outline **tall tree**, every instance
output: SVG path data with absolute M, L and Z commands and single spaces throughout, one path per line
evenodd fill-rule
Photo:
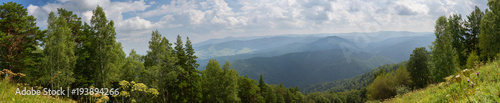
M 41 40 L 44 36 L 45 31 L 40 30 L 36 25 L 36 20 L 33 16 L 29 16 L 26 8 L 20 4 L 13 2 L 7 2 L 0 5 L 0 68 L 5 68 L 17 73 L 27 68 L 36 68 L 35 62 L 37 58 L 35 53 L 33 53 L 39 45 L 39 40 Z
M 414 83 L 416 87 L 421 88 L 425 87 L 428 84 L 429 80 L 430 73 L 428 64 L 426 63 L 429 61 L 428 52 L 429 51 L 425 50 L 425 47 L 418 47 L 420 48 L 416 48 L 413 50 L 413 54 L 410 55 L 410 58 L 407 65 L 408 69 L 408 72 L 410 72 L 411 78 L 411 79 Z
M 128 56 L 126 60 L 126 62 L 123 66 L 123 74 L 121 78 L 122 80 L 131 81 L 136 81 L 140 80 L 136 77 L 141 77 L 140 74 L 141 72 L 146 71 L 143 69 L 145 69 L 144 65 L 143 65 L 141 56 L 139 54 L 138 55 L 134 49 L 132 49 Z
M 44 52 L 45 56 L 43 59 L 43 67 L 45 71 L 44 73 L 47 77 L 42 77 L 47 84 L 50 81 L 52 88 L 67 87 L 75 81 L 73 74 L 73 70 L 75 66 L 76 61 L 76 57 L 74 51 L 75 44 L 71 34 L 71 30 L 63 17 L 56 17 L 54 13 L 50 12 L 48 20 L 48 33 L 44 40 Z
M 257 93 L 260 91 L 258 87 L 258 86 L 255 85 L 254 80 L 249 79 L 248 76 L 244 76 L 246 77 L 240 77 L 239 81 L 238 82 L 239 86 L 239 90 L 238 95 L 243 103 L 259 103 L 264 101 L 263 97 Z
M 201 73 L 197 70 L 196 69 L 199 65 L 196 60 L 198 57 L 196 56 L 190 40 L 189 37 L 186 37 L 186 42 L 185 47 L 186 57 L 185 55 L 186 61 L 186 63 L 184 67 L 187 73 L 187 77 L 188 81 L 189 91 L 191 95 L 190 100 L 199 101 L 200 101 L 202 96 L 201 91 L 202 90 L 201 85 L 201 76 L 198 74 Z
M 486 11 L 484 16 L 481 20 L 480 31 L 479 39 L 480 57 L 482 61 L 484 61 L 494 59 L 495 55 L 499 53 L 500 47 L 500 31 L 500 27 L 496 24 L 500 24 L 500 1 L 496 0 L 489 0 L 488 5 L 490 11 Z
M 222 68 L 223 74 L 224 77 L 220 79 L 223 80 L 222 86 L 223 84 L 223 97 L 224 95 L 223 101 L 228 102 L 240 102 L 240 98 L 238 96 L 238 76 L 239 76 L 235 69 L 232 69 L 230 63 L 227 61 L 225 61 L 225 63 Z
M 93 33 L 89 38 L 92 43 L 92 53 L 90 57 L 92 67 L 93 71 L 97 74 L 95 80 L 97 87 L 109 87 L 111 82 L 118 82 L 117 75 L 118 77 L 117 69 L 121 67 L 117 59 L 123 57 L 124 53 L 117 53 L 121 48 L 121 43 L 116 43 L 115 39 L 116 34 L 113 21 L 108 21 L 102 8 L 102 7 L 98 6 L 93 12 L 93 16 L 92 16 L 90 25 Z
M 178 94 L 174 92 L 178 87 L 177 80 L 178 72 L 180 67 L 175 67 L 175 63 L 177 63 L 177 59 L 175 53 L 168 40 L 164 36 L 163 38 L 157 30 L 152 32 L 151 36 L 151 40 L 149 42 L 149 49 L 144 57 L 143 57 L 146 70 L 140 74 L 141 76 L 140 78 L 142 82 L 144 82 L 153 87 L 158 89 L 160 93 L 160 102 L 174 102 L 174 100 L 177 100 Z
M 464 45 L 466 49 L 466 53 L 469 54 L 473 51 L 475 51 L 477 55 L 477 53 L 479 50 L 478 46 L 479 42 L 478 37 L 480 33 L 481 18 L 482 19 L 484 15 L 484 12 L 483 12 L 476 6 L 474 11 L 470 13 L 467 17 L 467 21 L 468 20 L 465 25 L 465 26 L 467 29 L 466 35 L 463 37 L 465 38 Z
M 455 66 L 456 66 L 455 58 L 456 52 L 452 45 L 453 39 L 451 33 L 447 30 L 446 29 L 448 24 L 446 20 L 446 17 L 442 16 L 441 15 L 436 22 L 435 28 L 435 32 L 436 40 L 433 42 L 431 47 L 432 51 L 432 60 L 434 64 L 434 68 L 432 71 L 432 73 L 434 77 L 434 82 L 439 82 L 444 81 L 444 78 L 454 73 L 456 70 Z
M 203 90 L 202 92 L 204 96 L 203 101 L 204 102 L 228 102 L 232 103 L 235 102 L 239 102 L 240 100 L 238 96 L 238 76 L 237 72 L 233 69 L 230 69 L 230 64 L 226 60 L 226 62 L 221 70 L 219 63 L 215 60 L 213 59 L 208 62 L 206 69 L 203 72 L 202 79 L 203 77 L 202 84 Z
M 462 68 L 464 67 L 466 63 L 467 55 L 465 51 L 464 45 L 466 33 L 466 29 L 464 25 L 464 21 L 462 19 L 461 15 L 453 14 L 448 19 L 446 31 L 448 31 L 449 32 L 452 39 L 451 44 L 455 51 L 455 57 L 456 61 L 455 61 L 458 67 Z

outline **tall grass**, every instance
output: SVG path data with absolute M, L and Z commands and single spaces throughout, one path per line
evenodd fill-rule
M 32 87 L 27 87 L 26 85 L 20 84 L 14 84 L 10 82 L 6 79 L 2 80 L 0 80 L 0 103 L 70 103 L 75 102 L 75 101 L 68 99 L 64 99 L 60 97 L 56 97 L 40 95 L 17 95 L 15 94 L 18 87 L 21 90 L 23 90 L 25 86 L 26 88 L 27 89 Z
M 461 103 L 465 102 L 486 103 L 496 103 L 500 102 L 500 61 L 494 61 L 483 66 L 477 67 L 473 69 L 468 78 L 460 78 L 463 80 L 460 82 L 456 82 L 448 84 L 443 82 L 444 83 L 433 84 L 425 88 L 408 93 L 403 95 L 399 95 L 394 98 L 385 101 L 383 102 L 396 103 L 416 103 L 414 102 L 432 103 L 439 102 L 437 103 L 450 102 L 456 102 Z M 469 82 L 466 80 L 469 79 Z

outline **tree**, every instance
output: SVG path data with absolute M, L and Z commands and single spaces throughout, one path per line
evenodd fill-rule
M 404 66 L 399 66 L 399 67 L 395 72 L 394 76 L 395 78 L 394 80 L 396 84 L 396 86 L 402 86 L 406 87 L 410 86 L 413 82 L 411 76 L 410 77 L 410 72 L 408 72 L 406 67 Z
M 226 60 L 226 62 L 221 70 L 220 66 L 216 60 L 213 59 L 208 62 L 206 69 L 203 72 L 203 80 L 202 84 L 204 88 L 203 89 L 203 96 L 204 94 L 203 102 L 239 102 L 240 100 L 238 96 L 238 86 L 237 81 L 238 75 L 234 69 L 228 69 L 230 68 L 230 64 Z
M 230 63 L 227 61 L 225 61 L 225 64 L 224 64 L 222 69 L 224 78 L 220 79 L 224 82 L 222 83 L 223 89 L 222 94 L 224 97 L 222 100 L 226 102 L 240 102 L 240 98 L 238 96 L 238 76 L 239 76 L 235 69 L 232 69 Z
M 196 70 L 195 67 L 200 66 L 196 63 L 195 59 L 197 58 L 194 54 L 194 50 L 190 47 L 186 47 L 186 49 L 185 49 L 182 41 L 180 35 L 177 36 L 177 41 L 175 44 L 175 48 L 174 46 L 176 56 L 178 60 L 175 64 L 179 69 L 178 74 L 179 74 L 177 79 L 179 84 L 178 87 L 179 87 L 175 93 L 180 94 L 179 98 L 179 102 L 201 102 L 201 98 L 202 96 L 200 92 L 201 90 L 200 84 L 199 71 Z M 193 50 L 191 51 L 187 51 L 190 53 L 186 53 L 186 50 Z M 191 45 L 189 40 L 189 44 L 185 43 L 189 46 Z
M 90 63 L 90 69 L 96 73 L 95 80 L 97 87 L 107 87 L 111 85 L 111 82 L 118 82 L 118 77 L 120 77 L 117 72 L 121 65 L 118 61 L 125 56 L 121 48 L 121 43 L 116 43 L 115 39 L 116 34 L 113 21 L 108 21 L 102 8 L 102 7 L 98 6 L 95 11 L 93 9 L 93 15 L 90 21 L 91 21 L 90 25 L 91 29 L 91 34 L 88 38 L 90 42 L 92 42 L 90 57 L 89 59 L 93 61 Z
M 393 80 L 395 79 L 393 75 L 392 77 L 392 73 L 386 73 L 388 74 L 384 74 L 377 77 L 376 78 L 367 88 L 367 95 L 369 100 L 375 100 L 386 99 L 396 95 L 395 86 L 396 85 L 394 81 Z
M 76 80 L 73 76 L 73 69 L 75 66 L 76 61 L 76 57 L 74 51 L 75 44 L 71 34 L 71 30 L 63 17 L 56 17 L 52 11 L 49 15 L 48 24 L 49 24 L 48 29 L 48 33 L 44 40 L 44 52 L 43 65 L 44 71 L 45 76 L 40 79 L 46 83 L 51 83 L 52 88 L 67 87 Z
M 466 66 L 469 70 L 470 69 L 474 68 L 477 63 L 479 63 L 479 59 L 478 55 L 474 52 L 471 52 L 467 60 L 467 62 Z
M 463 46 L 464 44 L 466 51 L 467 54 L 469 54 L 474 51 L 477 52 L 479 51 L 479 42 L 478 37 L 480 34 L 481 19 L 483 18 L 484 14 L 477 6 L 475 6 L 475 10 L 469 15 L 467 17 L 467 22 L 465 23 L 466 31 L 464 38 L 465 38 Z
M 413 50 L 413 54 L 410 55 L 410 58 L 407 65 L 408 69 L 408 73 L 409 72 L 411 76 L 411 80 L 414 82 L 416 87 L 421 88 L 425 87 L 428 83 L 430 81 L 429 78 L 430 73 L 428 64 L 427 63 L 427 62 L 429 59 L 427 50 L 425 50 L 425 47 L 418 47 L 420 48 L 416 48 Z
M 152 31 L 151 38 L 149 42 L 149 49 L 144 57 L 141 57 L 144 59 L 144 63 L 146 70 L 140 73 L 140 81 L 144 82 L 149 85 L 158 89 L 160 93 L 160 102 L 174 102 L 174 100 L 177 100 L 179 94 L 176 94 L 175 91 L 178 87 L 177 79 L 178 75 L 178 71 L 180 70 L 180 67 L 176 67 L 174 63 L 177 63 L 177 59 L 175 53 L 168 40 L 164 36 L 163 38 L 157 29 L 156 31 Z
M 140 80 L 136 77 L 141 77 L 140 73 L 144 71 L 145 68 L 142 62 L 141 56 L 138 54 L 136 52 L 133 48 L 129 54 L 129 55 L 126 59 L 126 63 L 124 64 L 122 69 L 123 73 L 121 79 L 127 81 L 136 81 Z
M 490 60 L 494 59 L 495 55 L 499 52 L 500 48 L 500 40 L 499 42 L 500 36 L 500 27 L 496 24 L 500 24 L 500 5 L 498 0 L 489 0 L 488 5 L 490 11 L 485 11 L 485 15 L 484 16 L 481 20 L 479 40 L 480 56 L 481 60 L 483 61 Z
M 197 102 L 200 102 L 201 100 L 202 95 L 201 92 L 201 76 L 198 74 L 201 73 L 197 70 L 196 69 L 199 65 L 196 60 L 198 57 L 196 56 L 190 40 L 189 37 L 186 37 L 186 41 L 185 48 L 186 56 L 185 54 L 186 63 L 183 68 L 185 68 L 185 69 L 187 73 L 188 86 L 190 94 L 190 100 Z
M 435 32 L 436 40 L 431 44 L 433 44 L 431 47 L 432 51 L 432 59 L 435 68 L 431 71 L 434 77 L 434 82 L 439 82 L 444 81 L 444 78 L 454 73 L 456 70 L 455 66 L 456 66 L 455 58 L 456 52 L 452 44 L 453 41 L 451 33 L 445 29 L 447 25 L 446 17 L 442 16 L 441 15 L 436 22 L 435 28 Z
M 21 72 L 25 69 L 34 69 L 38 63 L 36 61 L 38 57 L 33 51 L 35 51 L 39 45 L 39 41 L 43 38 L 46 31 L 42 31 L 36 25 L 36 20 L 33 16 L 29 16 L 26 8 L 20 4 L 13 2 L 7 2 L 0 5 L 0 68 L 4 68 L 9 69 L 13 72 Z
M 258 94 L 259 89 L 255 84 L 254 86 L 254 81 L 248 78 L 248 76 L 244 76 L 246 77 L 240 77 L 239 82 L 238 80 L 239 86 L 239 90 L 238 95 L 243 103 L 259 103 L 264 101 L 261 95 Z M 284 101 L 284 97 L 283 95 L 279 95 L 278 99 L 283 99 Z M 286 93 L 284 92 L 283 92 L 281 93 Z M 278 100 L 279 103 L 280 100 Z M 279 91 L 278 93 L 280 93 Z
M 451 41 L 452 48 L 454 48 L 455 52 L 455 60 L 457 67 L 463 68 L 465 65 L 467 57 L 467 55 L 464 50 L 465 50 L 464 45 L 466 32 L 466 28 L 464 28 L 464 22 L 462 19 L 461 15 L 453 14 L 448 19 L 447 25 L 445 30 L 450 33 Z

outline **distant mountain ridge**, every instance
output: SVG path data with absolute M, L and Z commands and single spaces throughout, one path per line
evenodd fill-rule
M 235 37 L 226 38 L 220 42 L 210 41 L 214 44 L 209 44 L 201 45 L 195 44 L 196 55 L 199 57 L 198 62 L 200 65 L 199 70 L 204 70 L 209 59 L 216 59 L 219 61 L 229 61 L 240 75 L 247 75 L 253 79 L 257 79 L 261 73 L 264 77 L 265 81 L 272 84 L 278 84 L 281 82 L 288 86 L 302 86 L 348 78 L 363 74 L 381 65 L 401 62 L 408 59 L 413 49 L 417 47 L 428 47 L 436 37 L 431 33 L 407 32 L 399 32 L 383 31 L 385 32 L 365 33 L 341 33 L 337 36 L 333 34 L 303 35 L 261 37 L 254 39 L 234 39 Z M 297 75 L 304 78 L 298 78 L 288 75 Z

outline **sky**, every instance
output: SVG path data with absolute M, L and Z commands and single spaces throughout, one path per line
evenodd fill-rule
M 48 14 L 52 11 L 57 12 L 57 8 L 64 8 L 73 12 L 83 19 L 81 20 L 88 23 L 92 16 L 92 12 L 98 5 L 102 7 L 105 12 L 108 19 L 115 21 L 115 26 L 117 41 L 122 43 L 123 48 L 126 53 L 129 53 L 131 49 L 135 49 L 139 54 L 145 54 L 148 49 L 148 44 L 153 30 L 158 30 L 161 34 L 169 39 L 173 43 L 177 34 L 184 38 L 189 37 L 193 43 L 201 42 L 209 39 L 229 37 L 268 36 L 286 34 L 342 33 L 355 32 L 400 31 L 425 32 L 433 32 L 434 28 L 435 22 L 439 16 L 448 16 L 452 14 L 461 14 L 464 19 L 477 6 L 482 10 L 487 8 L 487 0 L 15 0 L 14 2 L 21 3 L 28 10 L 28 14 L 37 18 L 37 25 L 43 29 L 47 29 L 47 22 Z M 0 0 L 4 3 L 12 0 Z

